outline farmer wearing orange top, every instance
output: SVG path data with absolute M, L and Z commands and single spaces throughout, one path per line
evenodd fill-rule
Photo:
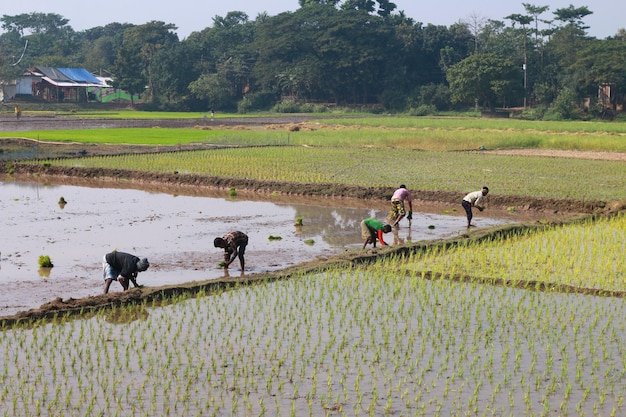
M 363 247 L 364 249 L 368 243 L 372 243 L 375 248 L 377 238 L 381 245 L 386 245 L 383 239 L 383 233 L 391 232 L 392 228 L 389 224 L 385 224 L 375 219 L 371 218 L 366 218 L 361 223 L 361 227 L 362 237 L 365 241 Z

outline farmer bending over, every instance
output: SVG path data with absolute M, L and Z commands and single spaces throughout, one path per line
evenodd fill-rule
M 381 245 L 386 245 L 383 239 L 383 233 L 389 233 L 392 229 L 391 225 L 383 223 L 375 219 L 371 218 L 366 218 L 361 223 L 361 227 L 362 237 L 365 241 L 364 240 L 363 250 L 369 243 L 373 244 L 374 249 L 376 246 L 376 242 L 377 238 Z
M 118 280 L 125 291 L 129 289 L 129 279 L 133 283 L 135 288 L 139 286 L 136 280 L 138 273 L 148 270 L 149 264 L 147 258 L 140 259 L 139 257 L 123 252 L 114 251 L 103 256 L 103 277 L 105 281 L 104 293 L 107 294 L 112 281 Z
M 244 233 L 240 231 L 230 231 L 222 237 L 218 237 L 214 239 L 214 246 L 220 248 L 224 248 L 224 268 L 227 269 L 230 264 L 238 257 L 240 262 L 241 270 L 243 273 L 245 265 L 245 261 L 244 256 L 246 247 L 248 243 L 248 236 Z

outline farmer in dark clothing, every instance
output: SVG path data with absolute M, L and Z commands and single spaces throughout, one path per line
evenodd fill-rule
M 129 279 L 133 283 L 135 288 L 139 286 L 136 280 L 138 272 L 142 272 L 148 269 L 149 265 L 147 258 L 140 259 L 139 257 L 123 252 L 114 251 L 103 256 L 103 276 L 105 283 L 104 294 L 108 293 L 112 281 L 118 280 L 125 291 L 129 289 Z
M 245 264 L 244 256 L 246 247 L 248 243 L 248 236 L 244 233 L 240 231 L 230 231 L 222 237 L 218 237 L 214 239 L 214 247 L 224 248 L 224 268 L 227 269 L 230 264 L 238 257 L 240 262 L 241 270 L 243 273 Z

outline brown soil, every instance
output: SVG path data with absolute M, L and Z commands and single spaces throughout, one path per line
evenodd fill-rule
M 381 256 L 402 254 L 422 250 L 425 245 L 417 243 L 384 249 L 371 250 L 362 254 L 340 255 L 330 259 L 313 261 L 273 273 L 247 275 L 243 278 L 235 277 L 173 286 L 142 288 L 79 299 L 57 299 L 40 307 L 0 319 L 3 326 L 66 314 L 81 314 L 117 305 L 150 302 L 160 302 L 175 294 L 219 291 L 235 285 L 258 281 L 282 279 L 297 273 L 321 271 L 327 268 L 341 266 L 347 267 L 370 262 Z M 87 181 L 94 179 L 102 180 L 108 178 L 117 183 L 121 180 L 154 188 L 176 187 L 226 189 L 233 188 L 258 193 L 281 193 L 291 195 L 337 197 L 344 197 L 374 200 L 387 200 L 393 188 L 345 186 L 330 184 L 297 184 L 285 182 L 270 182 L 247 179 L 208 177 L 203 176 L 149 173 L 126 170 L 45 167 L 40 164 L 20 165 L 15 166 L 15 174 L 29 176 L 47 177 L 56 179 L 71 178 Z M 490 197 L 490 205 L 502 208 L 514 207 L 518 210 L 549 213 L 559 215 L 560 222 L 584 215 L 594 214 L 598 215 L 610 214 L 624 209 L 623 204 L 598 201 L 582 201 L 495 195 Z M 64 156 L 115 154 L 134 152 L 158 152 L 175 149 L 197 149 L 203 145 L 192 144 L 183 146 L 168 147 L 68 144 L 37 142 L 38 152 L 42 154 Z M 508 151 L 526 155 L 604 159 L 625 158 L 620 154 L 532 150 Z M 1 140 L 0 160 L 12 160 L 11 156 L 32 148 L 32 141 L 17 138 Z M 458 193 L 437 191 L 418 191 L 427 203 L 457 203 L 460 197 Z M 472 238 L 493 238 L 494 233 L 506 234 L 519 232 L 518 227 L 545 227 L 536 223 L 522 226 L 509 226 L 496 230 L 473 231 Z M 607 294 L 591 289 L 549 288 L 553 291 L 582 292 L 621 297 L 625 294 Z M 280 123 L 284 120 L 267 120 L 253 119 L 258 123 Z M 535 283 L 516 283 L 522 287 L 539 288 Z M 11 168 L 4 163 L 0 167 L 0 173 L 6 174 Z M 453 240 L 444 242 L 432 242 L 428 245 L 455 244 Z M 450 279 L 463 280 L 467 277 L 446 277 Z M 0 125 L 0 130 L 8 127 L 5 122 Z M 461 240 L 469 238 L 464 235 Z

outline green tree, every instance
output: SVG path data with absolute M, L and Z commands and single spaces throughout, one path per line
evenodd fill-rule
M 594 97 L 597 93 L 599 85 L 605 83 L 613 84 L 618 90 L 626 87 L 626 49 L 626 42 L 615 39 L 608 39 L 606 40 L 591 40 L 586 46 L 576 53 L 576 60 L 567 71 L 571 73 L 581 74 L 580 78 L 579 91 L 586 96 Z M 615 107 L 616 103 L 612 103 Z
M 234 105 L 232 96 L 231 95 L 228 82 L 216 73 L 204 73 L 196 80 L 191 82 L 189 86 L 190 91 L 198 98 L 205 100 L 209 103 L 209 107 L 221 109 L 226 109 L 230 108 Z
M 527 14 L 532 17 L 532 22 L 534 22 L 534 27 L 533 31 L 534 37 L 536 44 L 539 40 L 539 37 L 541 33 L 539 29 L 539 22 L 542 20 L 538 18 L 544 13 L 549 10 L 549 6 L 541 6 L 533 5 L 529 3 L 521 3 L 524 7 Z
M 516 91 L 519 95 L 520 71 L 511 61 L 491 54 L 481 53 L 472 55 L 451 67 L 446 74 L 450 87 L 452 103 L 464 103 L 469 105 L 477 103 L 484 109 L 494 110 L 496 104 L 509 105 L 516 99 Z
M 88 69 L 95 74 L 100 74 L 104 76 L 108 76 L 112 74 L 117 56 L 118 51 L 122 45 L 124 33 L 129 28 L 135 26 L 131 24 L 111 23 L 103 27 L 101 26 L 88 29 L 81 33 L 82 44 L 81 48 L 82 66 Z
M 190 89 L 196 98 L 208 101 L 209 106 L 224 109 L 236 109 L 236 103 L 247 93 L 254 88 L 251 74 L 257 51 L 251 46 L 255 38 L 256 22 L 250 21 L 246 13 L 234 10 L 223 17 L 217 15 L 213 19 L 213 26 L 193 35 L 185 43 L 192 43 L 190 50 L 195 51 L 197 79 L 190 85 Z M 257 18 L 263 21 L 267 16 L 262 14 Z
M 190 91 L 188 87 L 190 83 L 198 77 L 198 73 L 194 67 L 194 62 L 192 52 L 187 44 L 180 42 L 175 42 L 171 44 L 167 43 L 157 50 L 152 63 L 152 73 L 157 94 L 156 101 L 163 110 L 188 110 L 193 101 L 189 99 Z
M 332 5 L 313 3 L 292 12 L 282 13 L 267 19 L 263 24 L 258 26 L 253 46 L 258 52 L 258 56 L 252 70 L 252 75 L 261 90 L 274 94 L 277 98 L 284 96 L 303 98 L 320 98 L 328 95 L 335 83 L 334 75 L 329 73 L 330 62 L 325 62 L 316 44 L 318 36 L 325 31 L 329 21 L 339 12 Z
M 390 16 L 392 12 L 397 8 L 396 4 L 387 0 L 345 0 L 341 6 L 341 10 L 358 10 L 363 11 L 369 13 L 375 13 L 382 17 Z M 378 7 L 375 6 L 378 2 Z
M 173 31 L 177 26 L 158 21 L 152 21 L 143 25 L 133 26 L 124 32 L 123 40 L 115 64 L 114 72 L 115 84 L 131 93 L 139 93 L 141 83 L 147 89 L 148 101 L 155 102 L 159 94 L 157 80 L 153 73 L 154 69 L 153 64 L 158 51 L 162 48 L 172 46 L 178 42 L 178 37 Z
M 0 18 L 1 26 L 10 36 L 4 39 L 10 39 L 14 44 L 14 49 L 19 45 L 24 45 L 28 40 L 28 49 L 20 64 L 22 68 L 34 65 L 57 65 L 57 63 L 64 63 L 69 66 L 78 62 L 76 51 L 80 50 L 79 38 L 73 29 L 68 24 L 69 20 L 57 14 L 51 13 L 29 13 L 12 16 L 4 15 Z
M 572 5 L 568 6 L 570 7 L 558 9 L 554 12 L 555 19 L 562 22 L 567 26 L 577 29 L 583 32 L 590 27 L 584 25 L 583 18 L 594 13 L 589 10 L 587 6 L 584 6 L 576 8 Z
M 130 45 L 125 44 L 121 46 L 118 52 L 113 71 L 113 81 L 112 83 L 115 88 L 121 89 L 129 93 L 131 97 L 131 106 L 134 106 L 134 96 L 137 94 L 142 94 L 146 88 L 146 79 L 143 70 L 143 64 L 140 56 L 137 50 Z

